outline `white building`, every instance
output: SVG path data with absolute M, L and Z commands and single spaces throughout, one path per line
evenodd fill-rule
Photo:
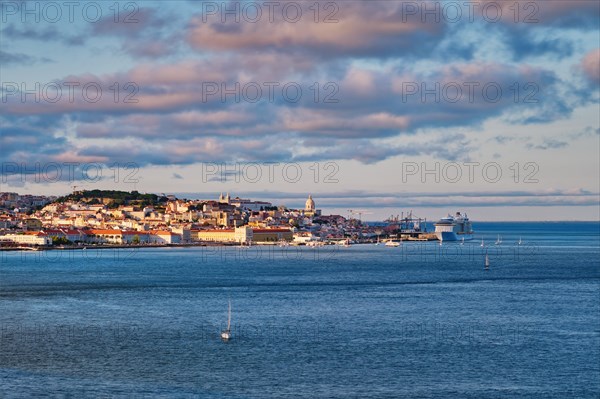
M 253 239 L 253 230 L 252 228 L 247 226 L 242 226 L 244 227 L 239 227 L 235 228 L 234 233 L 234 238 L 235 242 L 242 243 L 248 243 L 252 241 Z
M 38 232 L 28 232 L 24 234 L 11 234 L 0 236 L 0 241 L 9 241 L 20 244 L 29 245 L 52 245 L 52 241 L 51 237 L 44 233 Z
M 181 235 L 168 231 L 150 231 L 149 234 L 149 242 L 159 244 L 172 244 L 181 243 Z

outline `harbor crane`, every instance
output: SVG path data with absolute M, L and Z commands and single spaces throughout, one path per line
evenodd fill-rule
M 348 210 L 349 214 L 349 220 L 353 219 L 353 215 L 358 215 L 358 220 L 361 221 L 362 221 L 362 215 L 365 214 L 371 214 L 373 213 L 368 211 L 362 210 L 354 210 L 350 209 Z M 355 217 L 354 219 L 356 219 Z

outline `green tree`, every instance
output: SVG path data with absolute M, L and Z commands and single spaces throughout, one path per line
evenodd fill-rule
M 53 236 L 52 239 L 53 245 L 72 245 L 73 243 L 65 237 L 63 237 Z

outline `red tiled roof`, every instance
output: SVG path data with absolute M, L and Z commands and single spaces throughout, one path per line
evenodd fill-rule
M 260 233 L 277 232 L 291 232 L 291 230 L 289 229 L 278 228 L 275 228 L 271 229 L 252 229 L 256 234 L 256 232 Z
M 176 235 L 178 234 L 168 231 L 150 231 L 149 234 L 156 235 Z
M 108 229 L 94 229 L 90 230 L 91 235 L 92 234 L 122 234 L 122 231 L 120 230 Z

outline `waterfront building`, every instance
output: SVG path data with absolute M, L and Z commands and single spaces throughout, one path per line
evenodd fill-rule
M 269 228 L 267 229 L 253 229 L 253 242 L 278 242 L 283 240 L 288 241 L 293 241 L 293 235 L 292 231 L 288 228 Z
M 46 234 L 41 232 L 26 232 L 23 234 L 8 234 L 0 237 L 0 241 L 6 241 L 13 242 L 18 244 L 31 245 L 52 245 L 52 238 Z
M 91 242 L 97 243 L 120 244 L 130 244 L 136 241 L 135 236 L 141 242 L 148 242 L 148 235 L 146 232 L 134 231 L 124 231 L 116 229 L 93 229 L 88 231 L 87 240 Z
M 263 242 L 277 242 L 283 240 L 292 241 L 293 237 L 292 231 L 287 228 L 270 228 L 264 229 L 256 228 L 252 228 L 248 226 L 244 226 L 233 229 L 193 230 L 191 236 L 193 240 L 198 241 L 223 242 L 229 242 L 233 243 L 248 242 L 258 243 Z
M 168 231 L 159 230 L 157 231 L 152 231 L 148 232 L 148 239 L 150 243 L 161 244 L 176 244 L 181 243 L 181 235 Z

